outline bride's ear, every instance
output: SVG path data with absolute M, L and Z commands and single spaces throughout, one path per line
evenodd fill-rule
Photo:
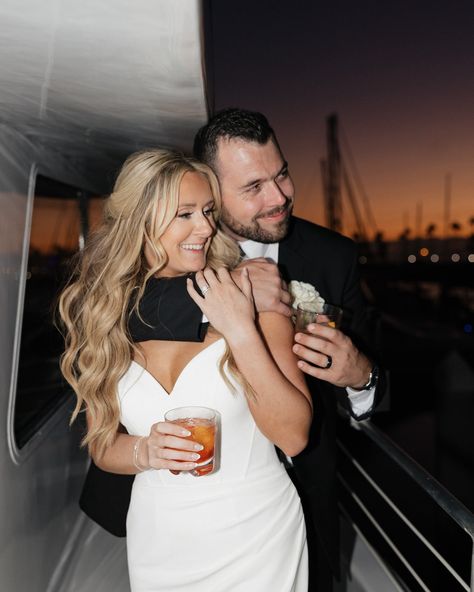
M 144 257 L 147 264 L 150 269 L 156 268 L 157 272 L 162 266 L 161 264 L 164 256 L 160 253 L 159 242 L 152 239 L 149 232 L 149 225 L 147 224 L 145 228 L 143 239 L 142 248 L 142 252 Z

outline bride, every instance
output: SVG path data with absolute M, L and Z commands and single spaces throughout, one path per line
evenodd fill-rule
M 313 409 L 309 394 L 291 349 L 293 332 L 289 319 L 273 312 L 256 314 L 250 280 L 245 271 L 238 286 L 229 272 L 238 261 L 238 246 L 216 228 L 221 205 L 217 180 L 209 167 L 176 153 L 155 149 L 129 156 L 106 203 L 103 222 L 89 240 L 70 283 L 61 295 L 59 309 L 65 332 L 66 346 L 61 369 L 78 397 L 72 420 L 83 410 L 87 417 L 87 432 L 83 440 L 96 464 L 105 471 L 136 475 L 127 520 L 127 551 L 132 592 L 264 592 L 307 592 L 307 556 L 305 527 L 299 497 L 276 453 L 275 445 L 291 457 L 305 448 Z M 142 305 L 179 316 L 182 312 L 163 290 L 158 302 L 146 297 L 156 282 L 171 282 L 185 279 L 187 292 L 211 323 L 203 342 L 161 341 L 154 338 L 153 327 L 141 320 Z M 164 421 L 164 414 L 172 408 L 189 405 L 207 406 L 219 412 L 222 436 L 220 469 L 209 475 L 194 478 L 189 472 L 198 464 L 201 445 L 185 437 L 191 433 L 174 423 Z

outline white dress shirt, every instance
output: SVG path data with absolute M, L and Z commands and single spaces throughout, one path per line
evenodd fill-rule
M 263 257 L 272 261 L 278 264 L 279 243 L 264 244 L 249 240 L 238 242 L 241 249 L 248 259 Z M 352 410 L 355 416 L 360 416 L 370 411 L 374 403 L 375 387 L 365 390 L 357 390 L 347 387 L 346 390 Z

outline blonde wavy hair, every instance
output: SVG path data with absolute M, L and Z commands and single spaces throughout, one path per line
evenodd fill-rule
M 125 162 L 117 178 L 113 192 L 106 201 L 102 223 L 89 239 L 69 283 L 60 296 L 58 309 L 65 340 L 65 350 L 61 359 L 61 368 L 63 375 L 76 393 L 77 401 L 71 419 L 72 423 L 81 411 L 88 411 L 91 422 L 82 443 L 100 455 L 114 442 L 120 422 L 120 411 L 117 393 L 118 383 L 130 365 L 136 347 L 130 338 L 127 327 L 130 310 L 138 312 L 138 305 L 143 294 L 147 280 L 166 266 L 169 259 L 159 240 L 177 214 L 180 183 L 186 172 L 196 172 L 204 176 L 209 183 L 215 201 L 214 218 L 216 222 L 220 214 L 221 200 L 217 178 L 207 165 L 178 153 L 160 149 L 153 149 L 132 154 Z M 239 259 L 238 246 L 217 228 L 208 252 L 207 265 L 215 269 L 220 266 L 234 267 Z M 246 387 L 246 382 L 239 373 L 228 346 L 220 364 L 220 369 L 227 383 L 231 386 L 223 370 L 226 363 L 233 376 Z M 152 267 L 147 263 L 144 253 L 145 244 L 152 250 L 155 263 Z

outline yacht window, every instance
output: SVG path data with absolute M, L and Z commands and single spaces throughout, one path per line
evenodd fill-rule
M 20 351 L 17 378 L 14 425 L 15 440 L 18 448 L 22 448 L 71 393 L 60 373 L 59 358 L 63 349 L 63 339 L 53 323 L 58 294 L 71 272 L 71 258 L 83 244 L 90 221 L 101 216 L 102 198 L 94 198 L 75 188 L 38 175 L 36 183 L 31 225 L 26 283 L 21 332 Z

